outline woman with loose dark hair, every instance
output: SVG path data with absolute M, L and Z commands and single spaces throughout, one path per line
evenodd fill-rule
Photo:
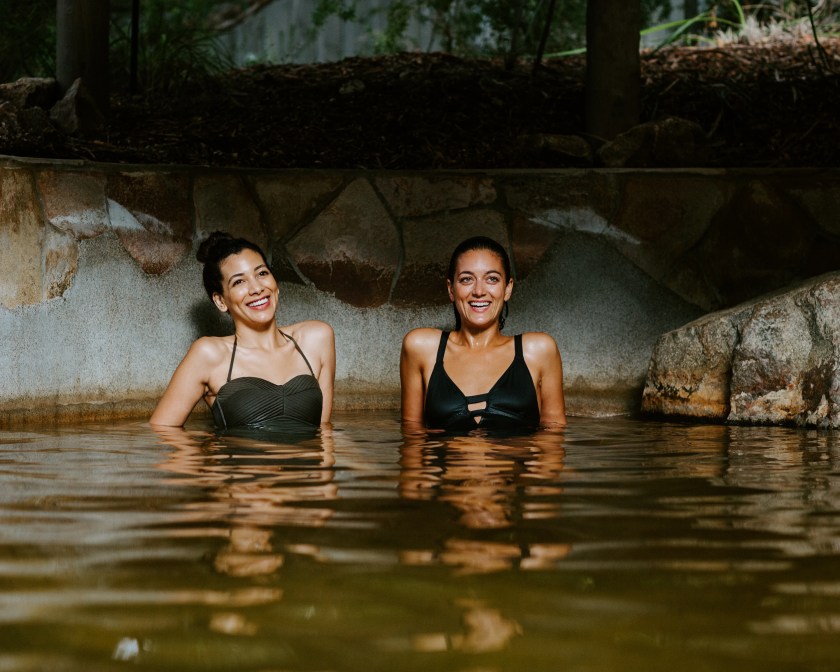
M 217 309 L 233 318 L 234 335 L 221 337 L 202 337 L 195 341 L 174 373 L 150 420 L 151 425 L 182 426 L 197 402 L 203 398 L 211 408 L 217 428 L 279 431 L 313 429 L 329 421 L 332 408 L 335 365 L 335 348 L 332 328 L 323 321 L 309 320 L 278 328 L 276 322 L 279 288 L 260 247 L 248 240 L 217 231 L 204 240 L 195 256 L 203 265 L 203 282 L 208 295 Z
M 455 329 L 451 332 L 428 328 L 414 329 L 404 337 L 401 356 L 402 418 L 404 425 L 461 431 L 475 429 L 526 429 L 564 426 L 566 422 L 560 353 L 553 338 L 545 333 L 531 332 L 510 336 L 502 334 L 514 282 L 507 251 L 496 241 L 482 235 L 464 240 L 454 249 L 448 269 L 446 284 L 455 315 Z

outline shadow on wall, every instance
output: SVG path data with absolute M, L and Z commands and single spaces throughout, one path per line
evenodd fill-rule
M 190 320 L 196 337 L 201 336 L 223 336 L 233 334 L 232 321 L 225 314 L 221 313 L 209 299 L 205 301 L 194 304 L 190 312 Z

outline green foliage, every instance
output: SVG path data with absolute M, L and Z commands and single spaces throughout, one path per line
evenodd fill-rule
M 414 14 L 418 20 L 431 22 L 433 36 L 440 40 L 445 51 L 453 53 L 471 54 L 481 50 L 480 40 L 484 32 L 494 24 L 495 16 L 488 16 L 485 11 L 486 2 L 482 0 L 429 0 L 429 3 L 419 2 Z
M 743 4 L 738 0 L 709 0 L 699 15 L 655 28 L 671 30 L 669 37 L 659 46 L 679 41 L 686 44 L 723 43 L 731 42 L 762 43 L 803 39 L 815 42 L 818 49 L 822 52 L 819 42 L 820 36 L 837 35 L 840 8 L 826 0 L 778 0 L 751 5 Z
M 392 0 L 380 3 L 380 8 L 362 12 L 363 0 L 318 0 L 315 12 L 315 25 L 320 28 L 329 17 L 335 16 L 344 21 L 366 22 L 377 12 L 387 17 L 385 30 L 374 36 L 376 51 L 385 52 L 422 48 L 431 46 L 411 44 L 407 33 L 412 23 L 428 26 L 432 33 L 430 43 L 449 53 L 467 56 L 502 56 L 509 62 L 519 57 L 536 54 L 548 17 L 550 0 Z M 745 32 L 757 26 L 766 28 L 768 33 L 787 32 L 788 36 L 797 37 L 809 31 L 816 40 L 818 35 L 837 35 L 840 31 L 840 4 L 824 0 L 763 0 L 750 5 L 738 0 L 699 0 L 700 15 L 662 24 L 682 4 L 676 0 L 641 0 L 644 34 L 654 37 L 661 35 L 660 47 L 676 42 L 691 44 L 721 40 L 723 33 L 744 37 Z M 557 0 L 544 52 L 553 56 L 583 52 L 585 44 L 586 0 Z
M 357 13 L 356 0 L 320 0 L 313 13 L 313 22 L 316 28 L 320 28 L 330 16 L 336 16 L 343 21 L 355 21 L 357 18 Z
M 56 38 L 55 33 L 55 0 L 0 0 L 0 82 L 12 81 L 25 76 L 53 76 L 55 69 Z
M 138 70 L 140 89 L 147 93 L 164 93 L 184 84 L 230 66 L 233 61 L 222 48 L 210 17 L 223 0 L 143 0 L 141 4 Z M 56 0 L 0 0 L 0 81 L 11 81 L 26 76 L 54 76 L 56 47 Z M 131 0 L 111 0 L 111 48 L 109 54 L 112 88 L 128 89 L 130 61 Z M 239 0 L 240 5 L 246 5 L 248 0 Z
M 144 0 L 141 4 L 137 71 L 139 90 L 147 95 L 164 94 L 184 85 L 232 66 L 232 59 L 221 44 L 217 31 L 208 18 L 220 0 L 181 0 L 177 3 L 166 0 Z M 128 88 L 130 70 L 130 49 L 131 21 L 130 2 L 124 1 L 112 5 L 111 54 L 112 86 L 116 89 Z
M 446 52 L 469 56 L 496 56 L 511 60 L 523 55 L 531 55 L 537 51 L 550 9 L 550 0 L 391 0 L 378 11 L 386 15 L 386 29 L 376 36 L 377 49 L 381 51 L 405 50 L 417 46 L 409 44 L 407 30 L 412 22 L 430 27 L 433 41 Z M 585 41 L 586 0 L 556 0 L 546 47 L 548 51 L 568 50 L 583 46 Z M 360 0 L 319 0 L 314 13 L 314 24 L 320 28 L 329 16 L 336 16 L 345 21 L 368 21 L 370 14 L 363 16 L 360 7 Z M 642 0 L 642 10 L 646 21 L 658 21 L 667 16 L 671 8 L 671 0 Z
M 407 31 L 411 15 L 410 8 L 406 5 L 398 3 L 394 3 L 388 8 L 387 23 L 389 30 L 385 31 L 374 47 L 377 53 L 391 53 L 399 50 L 403 46 L 400 37 Z
M 329 18 L 366 23 L 376 12 L 385 16 L 385 29 L 374 35 L 374 50 L 380 54 L 439 45 L 445 51 L 459 55 L 504 57 L 508 61 L 537 53 L 548 16 L 551 0 L 391 0 L 363 13 L 361 0 L 317 0 L 312 22 L 319 29 Z M 138 82 L 140 90 L 148 94 L 164 93 L 230 66 L 233 60 L 221 45 L 212 15 L 221 7 L 247 6 L 250 0 L 141 0 Z M 701 0 L 701 13 L 696 17 L 648 28 L 645 32 L 665 34 L 662 44 L 680 41 L 690 44 L 719 38 L 723 30 L 742 36 L 748 25 L 769 26 L 795 34 L 794 29 L 805 24 L 815 36 L 837 33 L 840 5 L 822 0 L 768 0 L 747 6 L 738 0 Z M 0 0 L 0 81 L 11 81 L 23 76 L 53 76 L 55 71 L 55 0 Z M 584 47 L 585 41 L 586 0 L 557 0 L 544 50 L 549 54 L 563 53 Z M 129 88 L 131 0 L 111 0 L 111 79 L 114 90 Z M 670 12 L 673 0 L 641 0 L 645 25 L 663 21 Z M 410 27 L 420 24 L 432 33 L 428 44 L 411 44 Z

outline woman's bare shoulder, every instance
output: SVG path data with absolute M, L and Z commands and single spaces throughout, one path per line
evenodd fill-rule
M 560 353 L 555 340 L 552 336 L 544 332 L 526 332 L 522 334 L 522 341 L 523 351 L 526 356 L 531 356 L 540 359 L 544 357 L 550 357 Z
M 431 349 L 436 349 L 440 341 L 442 330 L 434 328 L 415 328 L 407 333 L 403 339 L 403 346 L 404 350 L 413 352 L 424 351 Z
M 187 354 L 187 358 L 208 366 L 212 366 L 218 363 L 226 357 L 229 356 L 232 337 L 225 337 L 205 336 L 197 339 L 191 346 Z
M 320 320 L 307 320 L 285 326 L 279 327 L 281 332 L 289 335 L 296 340 L 319 341 L 334 339 L 334 333 L 330 324 Z

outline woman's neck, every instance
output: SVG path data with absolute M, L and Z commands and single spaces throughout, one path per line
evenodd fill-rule
M 462 324 L 461 328 L 454 333 L 460 343 L 471 349 L 484 349 L 498 344 L 499 339 L 505 339 L 499 330 L 497 324 L 492 325 L 481 329 L 470 329 Z
M 276 324 L 271 323 L 256 328 L 240 324 L 236 325 L 235 334 L 238 346 L 245 348 L 270 350 L 280 345 L 281 338 L 279 330 Z

